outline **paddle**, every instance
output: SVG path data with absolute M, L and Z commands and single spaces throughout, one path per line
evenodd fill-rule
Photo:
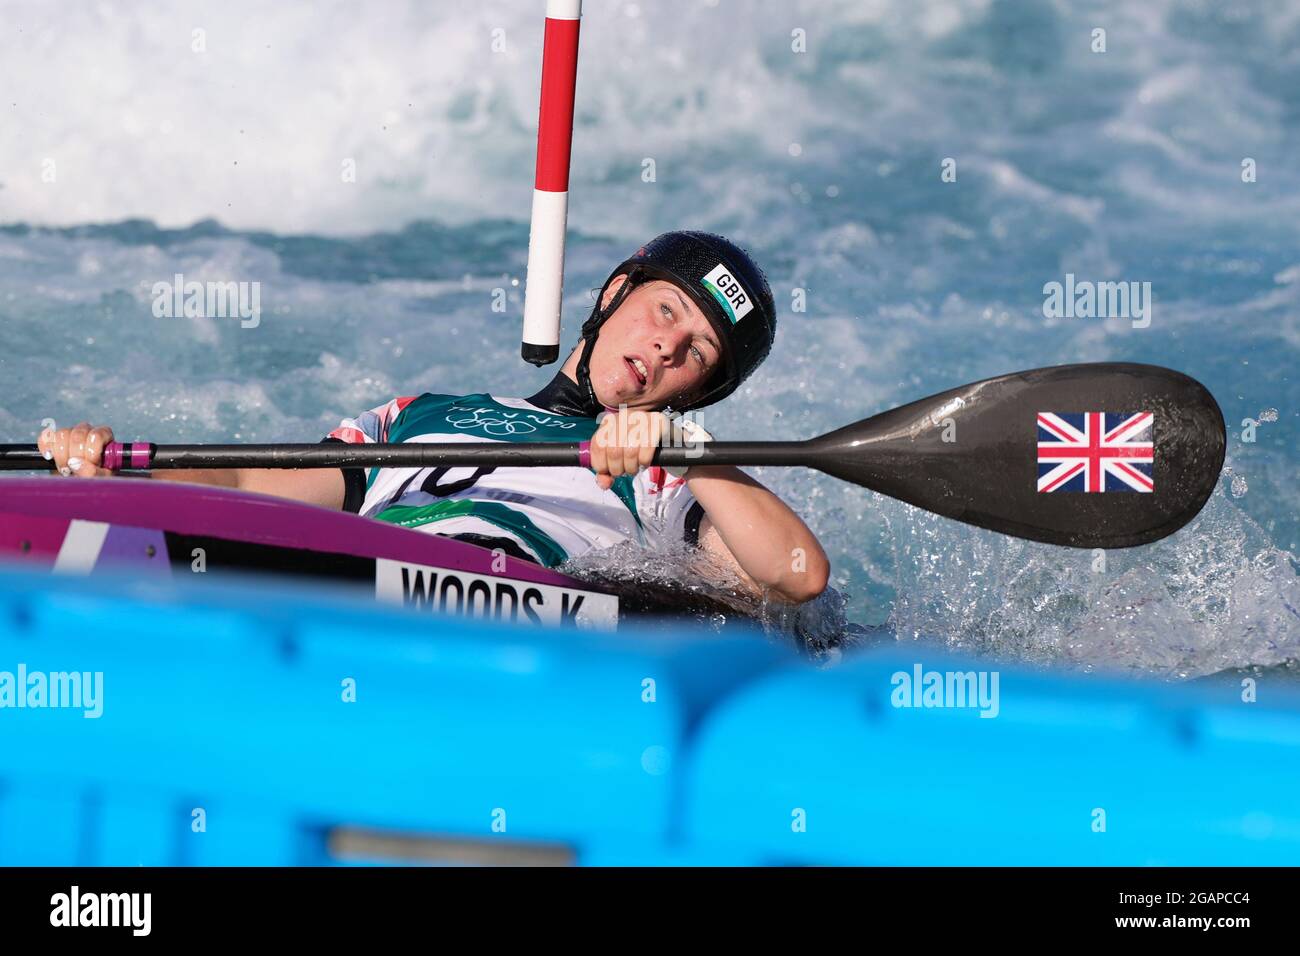
M 1217 404 L 1206 388 L 1186 375 L 1161 367 L 1124 363 L 1067 365 L 1014 373 L 949 390 L 806 441 L 711 442 L 701 446 L 660 448 L 653 459 L 659 464 L 804 466 L 963 522 L 1021 538 L 1083 548 L 1121 548 L 1153 542 L 1178 530 L 1199 512 L 1216 486 L 1225 455 L 1225 424 Z M 214 445 L 115 444 L 106 453 L 106 462 L 124 468 L 288 468 L 454 466 L 482 467 L 587 466 L 589 443 L 473 443 Z M 0 470 L 50 468 L 35 445 L 0 445 Z

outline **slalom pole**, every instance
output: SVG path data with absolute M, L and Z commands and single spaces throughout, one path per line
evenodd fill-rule
M 544 39 L 536 167 L 528 255 L 521 354 L 523 360 L 540 367 L 557 361 L 559 353 L 565 235 L 581 5 L 581 0 L 548 0 Z

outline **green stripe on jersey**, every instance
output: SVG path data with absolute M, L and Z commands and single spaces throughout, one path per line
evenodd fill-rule
M 484 520 L 515 535 L 535 553 L 547 568 L 555 567 L 568 559 L 568 554 L 554 539 L 539 528 L 524 514 L 497 502 L 486 502 L 466 499 L 440 501 L 421 506 L 392 506 L 374 515 L 376 519 L 404 527 L 413 528 L 451 518 L 468 516 Z
M 634 480 L 632 476 L 623 475 L 614 479 L 611 489 L 619 498 L 628 509 L 637 526 L 639 544 L 645 546 L 644 530 L 641 518 L 637 509 Z

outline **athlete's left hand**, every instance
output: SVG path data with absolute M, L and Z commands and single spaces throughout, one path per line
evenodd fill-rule
M 590 442 L 590 466 L 595 471 L 597 484 L 606 491 L 611 488 L 615 478 L 624 475 L 634 475 L 651 464 L 656 449 L 671 432 L 671 426 L 667 416 L 657 411 L 623 409 L 605 414 Z

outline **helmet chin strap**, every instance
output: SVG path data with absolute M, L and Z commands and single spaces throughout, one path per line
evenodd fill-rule
M 641 278 L 641 269 L 634 268 L 629 273 L 607 308 L 601 310 L 599 298 L 590 316 L 581 328 L 583 347 L 577 367 L 577 380 L 586 392 L 593 417 L 603 411 L 605 406 L 597 397 L 590 377 L 589 364 L 600 328 L 614 313 Z M 606 288 L 602 288 L 600 295 L 603 297 Z

